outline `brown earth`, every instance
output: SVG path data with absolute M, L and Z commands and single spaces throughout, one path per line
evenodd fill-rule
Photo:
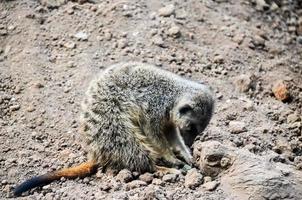
M 299 16 L 300 12 L 295 12 L 296 25 L 292 25 L 289 17 L 267 9 L 267 7 L 245 1 L 227 0 L 185 1 L 177 0 L 161 1 L 155 0 L 145 1 L 133 0 L 64 2 L 59 0 L 23 1 L 7 1 L 1 0 L 0 6 L 0 199 L 11 197 L 11 190 L 21 181 L 32 176 L 81 163 L 86 159 L 78 133 L 78 121 L 81 101 L 88 83 L 97 72 L 111 64 L 122 61 L 139 61 L 151 63 L 192 79 L 208 83 L 213 89 L 216 95 L 216 107 L 214 117 L 206 131 L 197 139 L 201 141 L 216 140 L 226 145 L 248 150 L 259 157 L 273 153 L 273 162 L 289 165 L 301 174 L 302 167 L 301 120 L 302 100 L 302 70 L 301 55 L 302 39 L 300 35 Z M 232 199 L 220 184 L 221 178 L 216 176 L 214 182 L 194 168 L 188 175 L 168 175 L 158 179 L 152 174 L 140 175 L 123 171 L 117 177 L 99 172 L 95 176 L 74 180 L 62 180 L 26 193 L 21 199 L 188 199 Z M 288 98 L 279 100 L 274 96 L 272 88 L 282 82 L 282 93 L 289 94 Z

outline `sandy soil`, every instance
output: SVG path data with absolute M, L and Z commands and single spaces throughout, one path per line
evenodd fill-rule
M 170 0 L 161 1 L 157 0 L 143 1 L 135 0 L 97 1 L 80 4 L 77 2 L 57 3 L 61 1 L 30 1 L 0 1 L 0 199 L 8 198 L 15 185 L 29 177 L 83 162 L 86 158 L 78 132 L 78 123 L 81 101 L 88 83 L 96 73 L 111 64 L 121 61 L 141 61 L 151 63 L 192 79 L 208 83 L 214 90 L 216 97 L 216 107 L 213 119 L 198 141 L 218 140 L 224 144 L 246 149 L 257 155 L 265 155 L 269 152 L 275 152 L 274 162 L 280 162 L 293 166 L 300 171 L 302 167 L 301 121 L 302 99 L 302 83 L 301 42 L 299 20 L 293 25 L 289 18 L 274 11 L 262 11 L 268 9 L 246 1 L 226 0 L 222 1 Z M 94 176 L 82 179 L 57 181 L 49 185 L 25 193 L 23 199 L 232 199 L 219 186 L 219 177 L 215 180 L 218 184 L 214 187 L 204 187 L 202 182 L 210 179 L 198 172 L 189 175 L 200 180 L 192 189 L 186 182 L 186 175 L 172 175 L 157 178 L 152 174 L 140 175 L 123 171 L 117 176 L 99 172 Z M 290 95 L 286 101 L 280 101 L 273 95 L 272 87 L 281 81 L 285 84 L 285 89 Z

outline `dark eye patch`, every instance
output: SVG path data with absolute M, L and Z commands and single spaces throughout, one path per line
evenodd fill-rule
M 197 128 L 195 124 L 190 124 L 189 129 L 191 130 L 189 131 L 193 133 L 197 132 Z
M 186 105 L 184 106 L 179 109 L 179 113 L 182 115 L 186 114 L 187 113 L 193 109 L 188 105 Z

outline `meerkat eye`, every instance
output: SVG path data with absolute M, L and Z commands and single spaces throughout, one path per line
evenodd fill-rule
M 179 113 L 182 115 L 186 114 L 187 113 L 193 109 L 188 105 L 185 105 L 179 109 Z

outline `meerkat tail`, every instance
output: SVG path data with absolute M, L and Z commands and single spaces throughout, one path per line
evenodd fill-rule
M 81 164 L 77 166 L 64 169 L 53 172 L 50 172 L 43 175 L 34 177 L 25 181 L 19 185 L 15 188 L 14 193 L 15 196 L 19 196 L 24 192 L 33 188 L 40 186 L 46 185 L 52 182 L 53 181 L 58 180 L 63 177 L 70 179 L 74 179 L 78 177 L 82 178 L 90 175 L 96 173 L 97 169 L 98 166 L 96 162 L 92 161 L 88 161 L 86 162 Z

